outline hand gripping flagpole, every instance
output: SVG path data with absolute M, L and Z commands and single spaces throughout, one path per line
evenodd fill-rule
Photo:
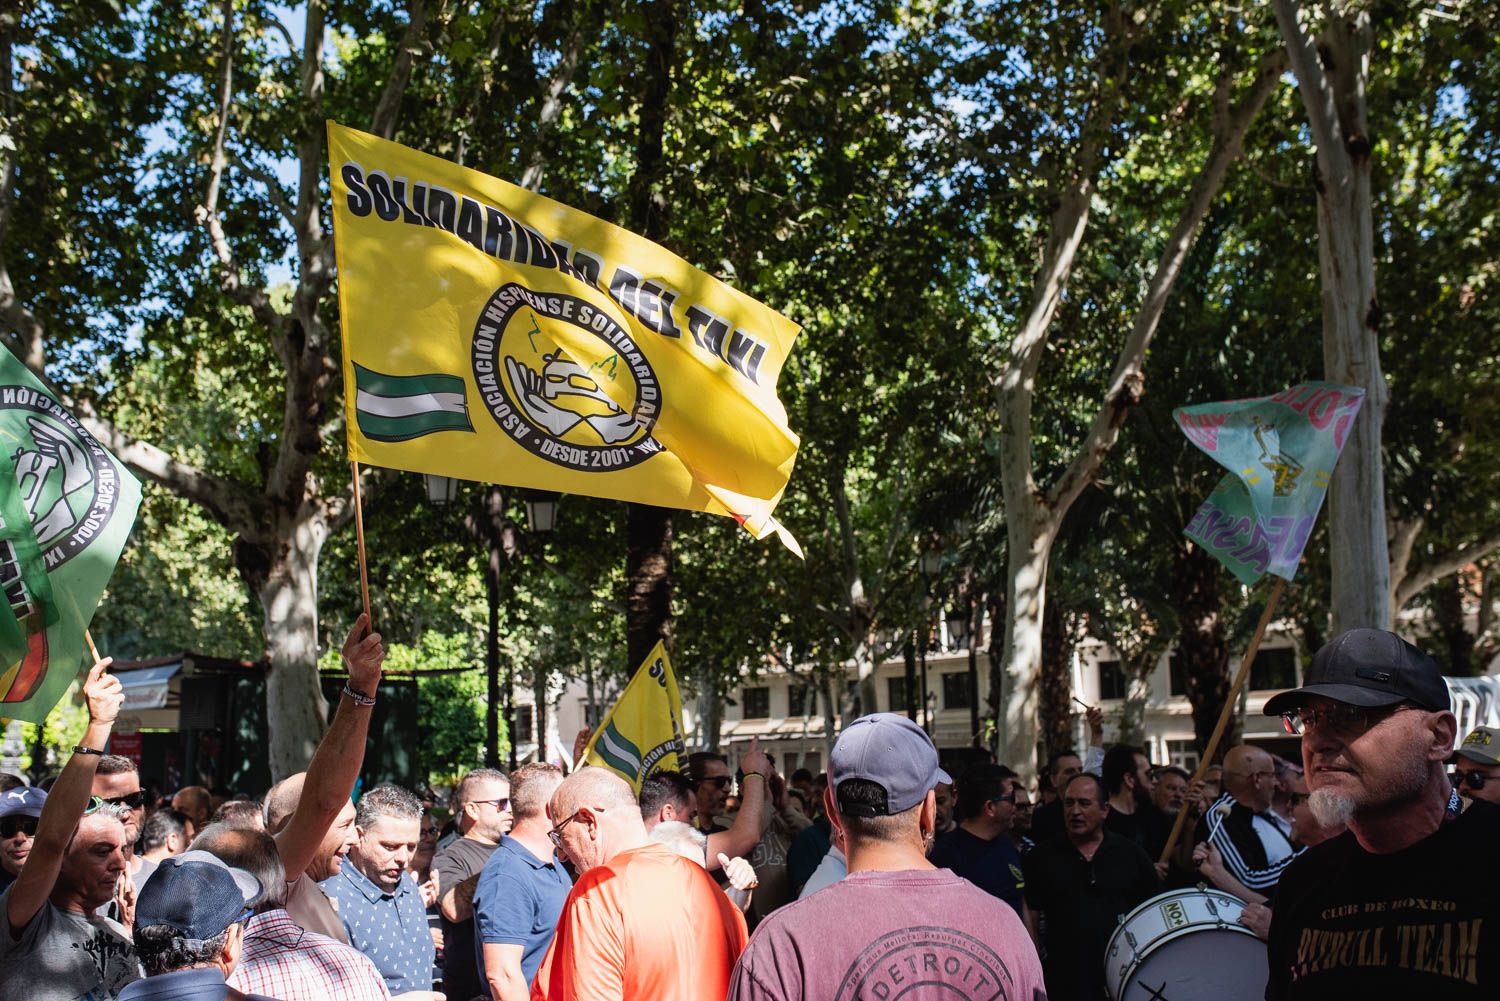
M 1287 582 L 1285 578 L 1276 576 L 1265 606 L 1240 666 L 1235 676 L 1216 725 L 1208 741 L 1191 781 L 1196 783 L 1200 782 L 1214 761 L 1215 755 L 1239 696 L 1247 681 L 1250 669 L 1267 628 L 1275 612 Z M 1164 864 L 1171 859 L 1185 824 L 1190 800 L 1184 796 L 1160 859 Z

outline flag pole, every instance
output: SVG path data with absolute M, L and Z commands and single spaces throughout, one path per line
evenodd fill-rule
M 363 610 L 373 629 L 373 621 L 370 606 L 367 567 L 359 476 L 359 464 L 357 460 L 351 460 L 358 561 L 360 580 L 360 586 Z
M 1234 679 L 1215 728 L 1212 733 L 1192 779 L 1193 784 L 1201 780 L 1212 763 L 1240 693 L 1247 681 L 1251 665 L 1257 653 L 1265 632 L 1274 614 L 1287 582 L 1285 578 L 1277 576 L 1254 633 Z M 1185 796 L 1179 809 L 1160 859 L 1164 863 L 1171 859 L 1184 827 L 1189 804 Z
M 88 629 L 85 629 L 84 636 L 88 649 L 95 663 L 101 660 L 102 658 L 92 638 L 91 633 Z

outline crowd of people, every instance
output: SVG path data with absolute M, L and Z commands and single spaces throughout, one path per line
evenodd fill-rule
M 306 772 L 284 778 L 258 799 L 219 799 L 199 786 L 150 803 L 132 759 L 104 753 L 124 692 L 103 660 L 87 674 L 88 730 L 47 790 L 0 777 L 0 1000 L 62 1001 L 277 999 L 281 1001 L 524 1001 L 870 1001 L 978 998 L 1068 1001 L 1106 998 L 1105 948 L 1124 916 L 1161 891 L 1208 884 L 1245 902 L 1239 921 L 1266 943 L 1270 1000 L 1389 995 L 1476 999 L 1500 988 L 1500 888 L 1488 857 L 1500 834 L 1500 730 L 1480 726 L 1461 741 L 1437 664 L 1394 634 L 1362 629 L 1341 635 L 1315 655 L 1305 687 L 1278 695 L 1266 707 L 1302 739 L 1300 763 L 1242 744 L 1197 779 L 1178 767 L 1154 767 L 1140 747 L 1104 746 L 1102 715 L 1090 709 L 1086 751 L 1052 755 L 1033 793 L 1012 768 L 986 761 L 949 775 L 928 735 L 906 716 L 880 712 L 850 721 L 836 741 L 825 773 L 781 772 L 755 744 L 735 762 L 704 751 L 634 787 L 609 769 L 530 763 L 508 772 L 479 768 L 459 778 L 439 825 L 430 796 L 386 783 L 354 795 L 385 652 L 362 616 L 342 648 L 350 679 Z M 1186 809 L 1186 835 L 1168 852 L 1175 817 Z

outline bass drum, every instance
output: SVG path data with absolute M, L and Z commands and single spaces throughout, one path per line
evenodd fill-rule
M 1233 896 L 1201 885 L 1197 888 L 1170 891 L 1144 901 L 1124 918 L 1110 938 L 1105 955 L 1105 985 L 1114 1001 L 1263 1001 L 1268 978 L 1267 946 L 1238 921 L 1245 905 Z

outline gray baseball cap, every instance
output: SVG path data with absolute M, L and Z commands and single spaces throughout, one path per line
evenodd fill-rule
M 1480 725 L 1474 728 L 1464 739 L 1462 743 L 1449 759 L 1449 763 L 1457 763 L 1461 757 L 1481 764 L 1490 765 L 1500 764 L 1500 728 Z
M 939 765 L 938 753 L 930 737 L 910 718 L 894 713 L 876 713 L 858 718 L 845 727 L 830 756 L 829 777 L 842 813 L 849 816 L 883 816 L 899 814 L 917 805 L 937 784 L 952 784 L 952 779 Z M 846 802 L 840 794 L 840 787 L 847 779 L 863 779 L 885 789 L 886 801 L 883 805 Z

